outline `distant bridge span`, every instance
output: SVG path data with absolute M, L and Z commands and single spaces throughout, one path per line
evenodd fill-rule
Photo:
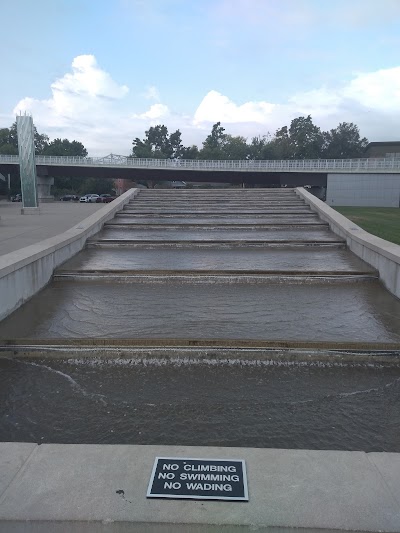
M 136 180 L 182 180 L 189 181 L 273 184 L 286 183 L 294 186 L 303 184 L 326 185 L 327 175 L 332 174 L 383 173 L 400 174 L 400 158 L 330 159 L 304 160 L 199 160 L 165 159 L 141 159 L 111 154 L 103 157 L 40 156 L 36 156 L 37 175 L 45 177 L 69 177 L 122 178 Z M 19 166 L 19 156 L 0 155 L 0 172 L 4 174 Z

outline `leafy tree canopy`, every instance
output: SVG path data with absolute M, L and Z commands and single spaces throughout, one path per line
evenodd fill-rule
M 40 155 L 59 156 L 78 156 L 85 157 L 89 154 L 86 149 L 82 143 L 77 141 L 70 141 L 66 139 L 61 140 L 60 138 L 56 138 L 45 146 Z
M 177 130 L 169 135 L 167 127 L 164 125 L 156 125 L 158 126 L 150 127 L 145 133 L 145 138 L 142 140 L 135 138 L 133 142 L 132 156 L 140 158 L 151 158 L 170 159 L 181 158 L 184 150 L 188 150 L 183 147 L 181 139 L 181 132 Z
M 17 125 L 15 121 L 10 128 L 4 128 L 0 129 L 0 154 L 9 155 L 18 155 L 18 148 Z M 35 154 L 40 155 L 49 142 L 49 137 L 45 134 L 39 134 L 35 126 L 34 127 L 34 132 Z
M 223 132 L 226 130 L 222 127 L 220 122 L 213 125 L 211 133 L 207 137 L 203 143 L 203 146 L 199 153 L 200 159 L 208 160 L 219 159 L 224 159 L 223 149 L 225 144 L 227 140 L 227 135 Z
M 328 132 L 324 132 L 324 142 L 323 157 L 331 159 L 353 158 L 362 157 L 365 149 L 368 144 L 368 139 L 360 137 L 359 129 L 355 124 L 343 122 L 339 124 L 337 128 L 332 129 Z

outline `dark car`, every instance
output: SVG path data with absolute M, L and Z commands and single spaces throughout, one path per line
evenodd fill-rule
M 11 201 L 14 202 L 22 202 L 22 194 L 19 193 L 17 194 L 16 195 L 11 197 Z
M 96 203 L 108 203 L 112 202 L 115 198 L 116 197 L 109 195 L 111 194 L 102 194 L 96 199 Z
M 60 198 L 60 201 L 79 201 L 79 197 L 75 195 L 65 195 Z

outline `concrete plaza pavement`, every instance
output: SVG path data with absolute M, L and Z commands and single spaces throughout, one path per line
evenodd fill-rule
M 107 531 L 124 531 L 123 524 L 131 523 L 130 531 L 168 531 L 157 526 L 185 527 L 181 531 L 215 531 L 213 526 L 228 531 L 273 531 L 277 528 L 304 528 L 307 532 L 319 530 L 346 530 L 396 532 L 400 531 L 400 467 L 399 454 L 358 452 L 205 447 L 116 445 L 70 445 L 22 443 L 0 443 L 0 468 L 3 474 L 0 483 L 0 530 L 11 522 L 83 523 L 115 525 Z M 244 459 L 247 467 L 249 494 L 249 502 L 236 502 L 146 499 L 146 492 L 154 460 L 156 456 Z M 145 525 L 153 525 L 153 529 L 140 529 Z M 89 531 L 83 527 L 77 531 Z
M 22 215 L 21 212 L 22 203 L 14 203 L 7 201 L 0 201 L 0 255 L 4 255 L 39 242 L 43 240 L 60 234 L 71 228 L 104 206 L 104 204 L 53 201 L 53 202 L 40 204 L 40 215 Z

